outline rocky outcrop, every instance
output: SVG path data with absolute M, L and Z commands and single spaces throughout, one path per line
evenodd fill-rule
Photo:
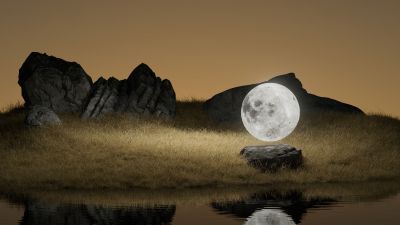
M 26 118 L 26 124 L 30 126 L 37 126 L 52 125 L 56 125 L 61 124 L 61 120 L 59 118 L 56 113 L 49 108 L 45 106 L 44 106 L 34 105 L 36 106 L 31 106 L 28 110 Z
M 92 80 L 78 63 L 74 62 L 70 62 L 51 56 L 35 52 L 32 52 L 25 61 L 19 71 L 19 80 L 18 82 L 22 89 L 22 95 L 25 101 L 25 106 L 28 107 L 39 105 L 48 107 L 55 112 L 80 112 L 85 101 L 91 89 L 92 84 Z
M 145 64 L 141 64 L 137 66 L 126 80 L 119 80 L 113 77 L 107 80 L 101 77 L 95 83 L 83 111 L 81 116 L 83 119 L 94 118 L 105 114 L 119 112 L 126 112 L 141 115 L 153 115 L 158 117 L 171 118 L 175 116 L 176 110 L 176 98 L 174 90 L 170 81 L 166 79 L 162 80 Z
M 286 168 L 295 169 L 299 167 L 303 164 L 303 159 L 301 151 L 289 145 L 283 144 L 279 144 L 277 145 L 253 146 L 248 146 L 241 150 L 240 154 L 243 155 L 250 165 L 263 171 L 272 170 L 276 170 L 280 168 Z
M 89 118 L 93 118 L 97 117 L 102 114 L 114 112 L 114 106 L 118 98 L 118 94 L 120 82 L 117 79 L 113 78 L 106 80 L 101 76 L 94 84 L 90 95 L 87 103 L 84 107 L 84 110 L 80 117 L 85 119 Z
M 79 113 L 83 119 L 95 118 L 110 113 L 129 113 L 137 115 L 148 115 L 166 118 L 171 118 L 175 116 L 176 112 L 176 96 L 171 82 L 167 79 L 163 80 L 159 77 L 145 64 L 141 64 L 134 69 L 127 79 L 121 80 L 112 77 L 107 80 L 102 77 L 93 84 L 92 80 L 78 63 L 74 62 L 69 62 L 62 59 L 35 52 L 32 52 L 25 61 L 20 69 L 18 82 L 22 89 L 22 94 L 25 101 L 25 108 L 29 109 L 26 120 L 27 125 L 38 126 L 61 122 L 56 113 L 65 112 Z
M 301 117 L 318 113 L 329 111 L 348 113 L 354 113 L 363 114 L 363 112 L 357 107 L 328 98 L 317 96 L 309 93 L 303 88 L 302 84 L 292 72 L 288 74 L 277 76 L 265 82 L 270 83 L 277 83 L 285 86 L 294 93 L 300 105 Z M 219 122 L 241 122 L 241 112 L 240 112 L 243 100 L 249 91 L 259 84 L 247 85 L 233 88 L 217 94 L 205 102 L 203 106 L 209 117 L 213 120 Z

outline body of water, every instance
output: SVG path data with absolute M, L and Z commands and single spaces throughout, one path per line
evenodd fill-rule
M 90 203 L 73 203 L 53 198 L 32 198 L 28 197 L 17 200 L 13 198 L 4 198 L 0 200 L 0 225 L 113 225 L 135 224 L 140 225 L 159 225 L 163 224 L 182 225 L 198 225 L 202 224 L 229 225 L 241 224 L 250 225 L 292 225 L 296 224 L 309 225 L 344 225 L 348 224 L 377 225 L 400 225 L 400 193 L 391 189 L 390 193 L 380 193 L 357 195 L 334 195 L 339 198 L 330 197 L 331 194 L 318 194 L 308 195 L 301 191 L 291 190 L 283 192 L 271 191 L 264 192 L 260 191 L 232 200 L 211 200 L 204 202 L 196 203 L 196 201 L 184 200 L 178 202 L 142 203 L 124 204 L 120 206 L 117 204 L 109 205 L 103 202 L 90 201 Z

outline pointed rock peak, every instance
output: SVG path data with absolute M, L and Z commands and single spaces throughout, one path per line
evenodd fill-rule
M 151 69 L 149 66 L 143 63 L 142 63 L 136 67 L 129 76 L 128 79 L 129 87 L 136 90 L 141 83 L 148 85 L 153 85 L 156 79 L 156 75 Z
M 287 73 L 289 74 L 285 74 L 274 77 L 266 82 L 271 83 L 275 83 L 283 85 L 289 89 L 297 95 L 299 94 L 306 93 L 307 93 L 305 89 L 304 90 L 301 82 L 296 76 L 294 73 Z
M 134 69 L 130 75 L 131 76 L 140 75 L 142 74 L 147 75 L 151 75 L 155 76 L 155 74 L 151 68 L 146 64 L 144 63 L 139 64 L 135 69 Z
M 115 78 L 117 77 L 112 76 L 107 80 L 110 82 L 117 82 L 118 81 L 119 83 L 119 79 Z
M 149 66 L 148 65 L 144 63 L 140 63 L 136 68 L 145 68 L 149 70 L 151 70 Z
M 97 83 L 102 83 L 106 81 L 106 79 L 102 76 L 100 76 L 96 82 L 95 81 L 95 85 Z

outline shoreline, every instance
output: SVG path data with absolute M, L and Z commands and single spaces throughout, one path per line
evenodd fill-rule
M 262 185 L 258 185 L 222 187 L 210 188 L 211 187 L 176 189 L 149 189 L 113 190 L 32 190 L 21 192 L 0 192 L 0 198 L 11 200 L 15 202 L 23 202 L 27 200 L 43 201 L 48 203 L 81 204 L 101 204 L 118 206 L 141 205 L 174 204 L 206 204 L 212 201 L 221 201 L 225 202 L 234 201 L 238 201 L 266 193 L 283 199 L 295 193 L 305 199 L 322 198 L 338 201 L 358 200 L 367 201 L 389 197 L 400 193 L 400 178 L 386 181 L 360 182 L 333 183 L 296 184 Z

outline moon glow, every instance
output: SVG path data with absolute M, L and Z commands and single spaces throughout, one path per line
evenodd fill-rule
M 255 87 L 247 94 L 242 103 L 241 114 L 242 121 L 247 131 L 256 138 L 263 141 L 277 141 L 282 139 L 289 135 L 296 127 L 300 117 L 300 108 L 296 97 L 289 89 L 282 85 L 274 83 L 264 83 Z

